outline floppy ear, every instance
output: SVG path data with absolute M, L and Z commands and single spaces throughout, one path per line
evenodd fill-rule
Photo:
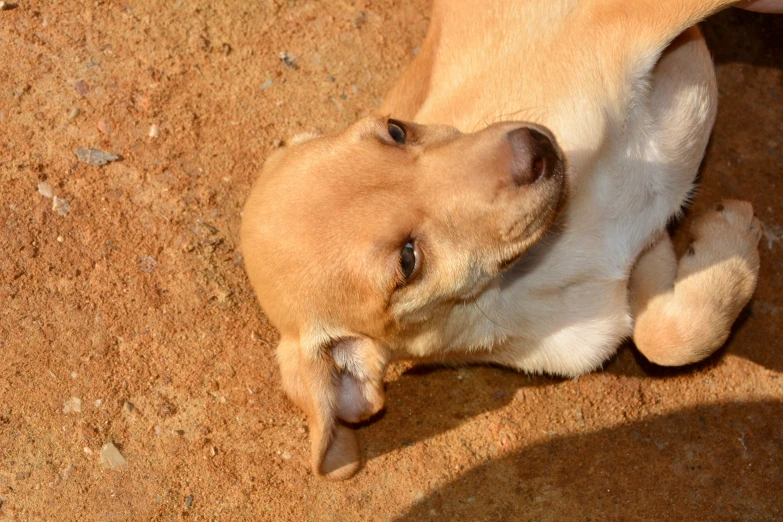
M 355 431 L 339 421 L 358 422 L 369 417 L 381 409 L 383 405 L 383 380 L 387 359 L 384 350 L 371 340 L 354 338 L 339 340 L 327 345 L 309 349 L 300 345 L 298 341 L 285 337 L 280 342 L 277 353 L 281 371 L 283 388 L 291 399 L 306 412 L 310 430 L 312 467 L 315 474 L 334 480 L 342 480 L 352 477 L 362 464 L 357 437 Z

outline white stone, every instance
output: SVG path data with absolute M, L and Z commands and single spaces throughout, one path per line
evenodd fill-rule
M 49 198 L 53 198 L 53 190 L 50 184 L 46 182 L 41 182 L 43 183 L 38 184 L 37 188 L 39 193 L 44 197 Z
M 63 413 L 81 413 L 82 409 L 82 399 L 73 397 L 69 399 L 64 402 Z
M 102 464 L 106 467 L 113 469 L 122 466 L 126 464 L 126 460 L 114 444 L 110 442 L 101 447 L 100 458 Z

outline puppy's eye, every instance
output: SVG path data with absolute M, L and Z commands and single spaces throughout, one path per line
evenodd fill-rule
M 395 120 L 389 120 L 387 126 L 389 134 L 393 140 L 397 143 L 401 145 L 405 144 L 406 140 L 406 132 L 404 129 L 403 125 Z
M 412 242 L 408 242 L 403 248 L 400 253 L 400 266 L 401 272 L 406 281 L 407 281 L 414 272 L 416 268 L 416 252 Z

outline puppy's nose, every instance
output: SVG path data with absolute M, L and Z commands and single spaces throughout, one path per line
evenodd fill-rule
M 511 144 L 512 154 L 510 165 L 510 173 L 516 185 L 520 186 L 532 184 L 542 178 L 550 178 L 561 161 L 554 144 L 551 139 L 542 133 L 532 128 L 523 127 L 507 133 L 507 138 Z

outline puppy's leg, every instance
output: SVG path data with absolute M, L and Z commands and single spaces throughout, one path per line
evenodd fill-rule
M 758 242 L 762 231 L 749 203 L 738 201 L 724 201 L 717 210 L 709 212 L 695 221 L 691 229 L 694 241 L 687 254 L 677 261 L 668 233 L 641 256 L 632 272 L 630 280 L 630 295 L 632 312 L 635 318 L 634 341 L 641 352 L 653 363 L 668 366 L 676 366 L 696 362 L 708 356 L 724 343 L 737 316 L 750 299 L 756 287 L 759 267 Z

